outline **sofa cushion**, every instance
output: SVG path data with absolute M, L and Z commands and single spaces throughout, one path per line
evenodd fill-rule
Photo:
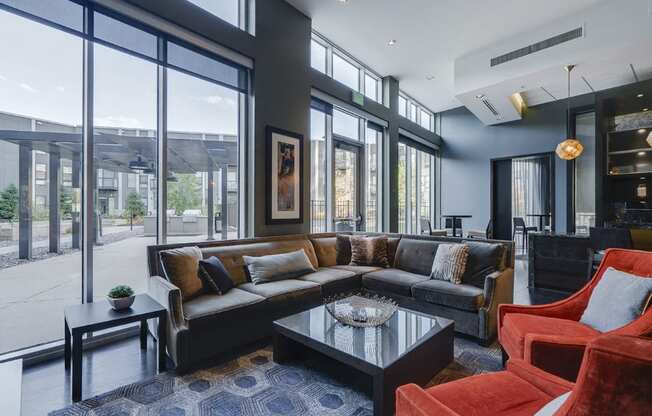
M 526 334 L 556 335 L 590 339 L 600 334 L 600 332 L 588 326 L 576 321 L 534 315 L 514 313 L 507 313 L 504 318 L 501 333 L 501 342 L 512 358 L 518 358 L 523 359 L 524 355 L 524 342 Z
M 404 237 L 399 240 L 394 262 L 394 267 L 409 272 L 429 276 L 431 272 L 432 266 L 437 248 L 440 243 L 436 241 L 413 239 Z
M 166 276 L 169 281 L 180 289 L 181 295 L 183 300 L 190 300 L 200 295 L 204 289 L 203 283 L 198 274 L 198 268 L 199 262 L 202 258 L 202 254 L 199 248 L 195 246 L 191 246 L 161 251 L 160 254 L 161 262 L 164 268 Z
M 356 236 L 358 235 L 350 237 L 351 251 L 351 260 L 349 264 L 355 266 L 376 266 L 385 268 L 389 267 L 387 249 L 387 244 L 388 240 L 387 236 L 382 235 L 378 236 Z
M 237 288 L 233 288 L 223 295 L 212 294 L 205 294 L 183 303 L 183 310 L 184 316 L 190 327 L 198 325 L 209 324 L 223 318 L 225 313 L 230 311 L 234 311 L 238 313 L 244 313 L 252 310 L 253 305 L 261 306 L 265 299 L 264 297 L 241 290 Z
M 353 272 L 341 269 L 337 269 L 333 267 L 327 268 L 321 268 L 314 272 L 306 274 L 298 278 L 298 280 L 313 282 L 321 285 L 325 285 L 331 282 L 356 276 L 357 275 Z
M 346 235 L 338 234 L 336 237 L 336 263 L 339 265 L 345 265 L 350 263 L 351 259 L 351 245 L 350 241 L 351 235 Z
M 652 278 L 639 276 L 617 270 L 613 267 L 609 267 L 598 282 L 592 292 L 587 306 L 579 321 L 602 332 L 612 331 L 628 324 L 642 315 L 652 292 Z
M 356 275 L 360 275 L 380 270 L 382 270 L 382 268 L 381 267 L 373 266 L 362 266 L 342 265 L 336 265 L 331 268 L 349 271 L 355 273 Z
M 364 287 L 372 291 L 393 293 L 404 296 L 411 296 L 411 289 L 414 284 L 428 280 L 428 276 L 413 273 L 398 269 L 392 268 L 390 269 L 383 269 L 363 275 L 362 280 Z
M 234 284 L 228 272 L 218 258 L 212 256 L 208 259 L 199 261 L 198 272 L 199 276 L 202 280 L 205 286 L 211 289 L 215 293 L 220 294 L 224 294 L 234 287 Z
M 484 297 L 483 290 L 472 285 L 460 284 L 455 284 L 445 281 L 432 279 L 427 281 L 416 283 L 412 288 L 412 294 L 415 299 L 428 303 L 441 305 L 458 309 L 470 311 L 477 311 L 482 305 L 484 301 Z
M 272 254 L 286 253 L 303 249 L 305 252 L 314 268 L 318 268 L 318 262 L 311 242 L 306 238 L 293 236 L 289 237 L 276 237 L 254 242 L 246 240 L 231 242 L 216 242 L 217 245 L 201 248 L 203 258 L 208 258 L 214 256 L 220 259 L 232 278 L 236 285 L 247 282 L 248 278 L 246 271 L 246 267 L 243 258 L 244 255 L 257 257 Z
M 265 298 L 269 301 L 275 303 L 286 303 L 294 301 L 301 301 L 305 299 L 310 299 L 319 298 L 321 294 L 321 289 L 319 284 L 308 281 L 293 279 L 287 279 L 259 285 L 249 283 L 241 284 L 238 288 Z
M 447 281 L 456 284 L 462 284 L 462 277 L 465 272 L 469 249 L 467 245 L 454 243 L 455 244 L 440 244 L 436 252 L 431 271 L 430 277 L 433 279 Z
M 288 253 L 274 254 L 259 257 L 247 256 L 243 256 L 243 260 L 247 266 L 251 281 L 255 284 L 261 284 L 279 280 L 289 279 L 298 277 L 316 270 L 311 263 L 303 249 Z
M 476 242 L 467 240 L 463 242 L 469 247 L 469 252 L 467 260 L 466 270 L 462 278 L 462 283 L 473 285 L 480 288 L 484 288 L 484 281 L 486 276 L 500 269 L 504 264 L 504 258 L 507 250 L 503 244 L 494 243 Z
M 333 266 L 337 264 L 336 237 L 327 237 L 311 238 L 312 243 L 319 263 L 319 267 L 328 267 Z
M 389 267 L 395 267 L 394 265 L 396 254 L 397 249 L 401 238 L 399 237 L 389 237 L 388 240 L 387 247 L 388 257 Z

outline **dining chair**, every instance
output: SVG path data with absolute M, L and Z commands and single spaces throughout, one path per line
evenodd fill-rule
M 516 234 L 521 234 L 522 250 L 526 250 L 527 245 L 526 245 L 528 233 L 532 231 L 536 231 L 539 229 L 535 226 L 527 226 L 524 219 L 521 217 L 513 217 L 513 235 L 512 240 L 516 242 Z

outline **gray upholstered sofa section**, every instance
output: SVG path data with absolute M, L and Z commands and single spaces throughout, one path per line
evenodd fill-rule
M 316 306 L 322 302 L 324 298 L 361 289 L 395 298 L 402 306 L 436 315 L 454 319 L 456 331 L 473 336 L 484 342 L 490 342 L 496 334 L 496 311 L 499 303 L 511 303 L 513 287 L 513 246 L 511 242 L 485 240 L 472 242 L 473 263 L 471 268 L 480 269 L 491 263 L 491 251 L 495 249 L 495 242 L 504 248 L 505 258 L 500 271 L 466 277 L 463 286 L 429 280 L 430 268 L 439 243 L 463 240 L 451 238 L 390 234 L 390 262 L 394 267 L 387 269 L 336 264 L 335 235 L 331 234 L 297 235 L 225 241 L 160 245 L 148 247 L 148 293 L 168 309 L 167 343 L 169 355 L 182 373 L 220 354 L 271 335 L 273 320 Z M 215 256 L 222 260 L 237 287 L 223 295 L 207 293 L 188 301 L 182 301 L 180 290 L 171 283 L 160 259 L 160 251 L 185 246 L 199 246 L 204 258 Z M 289 252 L 303 248 L 316 271 L 297 278 L 255 285 L 248 282 L 242 255 L 256 256 Z

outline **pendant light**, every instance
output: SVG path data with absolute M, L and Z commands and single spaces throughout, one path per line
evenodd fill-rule
M 571 72 L 575 66 L 573 65 L 568 65 L 563 68 L 567 71 L 568 90 L 567 107 L 567 139 L 558 144 L 556 149 L 556 153 L 562 160 L 572 160 L 580 156 L 583 152 L 584 148 L 580 141 L 575 138 L 571 137 L 570 126 L 570 101 L 571 97 L 570 82 L 570 76 Z

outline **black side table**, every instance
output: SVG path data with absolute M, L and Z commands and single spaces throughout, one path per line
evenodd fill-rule
M 64 358 L 66 371 L 68 370 L 72 360 L 72 398 L 73 402 L 81 401 L 82 391 L 82 337 L 84 333 L 93 332 L 134 322 L 140 321 L 140 345 L 142 350 L 147 348 L 148 319 L 158 318 L 157 338 L 158 336 L 158 372 L 164 372 L 166 365 L 166 336 L 165 332 L 167 315 L 165 308 L 149 296 L 145 294 L 140 294 L 135 297 L 134 303 L 130 309 L 122 311 L 114 311 L 106 300 L 90 303 L 69 306 L 65 308 L 64 314 L 65 334 L 65 354 Z M 71 352 L 71 337 L 72 339 L 72 355 Z

